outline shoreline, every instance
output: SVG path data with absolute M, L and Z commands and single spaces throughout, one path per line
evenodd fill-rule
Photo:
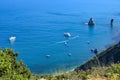
M 64 71 L 63 70 L 58 72 L 57 71 L 50 74 L 45 74 L 47 73 L 43 74 L 39 74 L 33 73 L 33 75 L 37 75 L 39 76 L 43 75 L 41 76 L 48 75 L 53 75 L 51 76 L 59 75 L 64 73 L 68 73 L 72 71 L 74 71 L 77 66 L 72 67 L 74 68 L 68 69 Z

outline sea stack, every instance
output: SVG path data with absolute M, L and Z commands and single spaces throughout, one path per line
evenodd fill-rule
M 114 19 L 111 19 L 110 24 L 112 27 L 114 20 Z
M 94 26 L 95 24 L 92 18 L 91 17 L 88 23 L 89 26 Z

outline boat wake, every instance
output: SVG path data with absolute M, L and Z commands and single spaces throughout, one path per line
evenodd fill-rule
M 80 37 L 81 36 L 77 35 L 75 36 L 69 39 L 73 40 L 71 39 L 76 39 Z
M 76 36 L 69 38 L 69 39 L 57 42 L 57 44 L 63 44 L 67 45 L 70 40 L 73 40 L 79 38 L 79 35 L 76 35 Z
M 58 44 L 65 43 L 66 43 L 70 40 L 66 40 L 57 42 Z

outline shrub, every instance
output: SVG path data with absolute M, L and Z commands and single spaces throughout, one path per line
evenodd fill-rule
M 28 80 L 31 76 L 31 72 L 30 71 L 22 61 L 16 61 L 16 59 L 18 55 L 18 53 L 13 53 L 15 52 L 11 49 L 7 48 L 3 50 L 1 48 L 0 51 L 0 80 Z

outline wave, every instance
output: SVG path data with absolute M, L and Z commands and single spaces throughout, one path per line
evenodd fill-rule
M 47 23 L 56 24 L 79 24 L 79 23 L 72 21 L 47 21 Z
M 70 13 L 72 14 L 69 13 L 65 13 L 53 12 L 47 12 L 47 14 L 55 15 L 62 16 L 74 16 L 77 17 L 81 15 L 75 14 Z

